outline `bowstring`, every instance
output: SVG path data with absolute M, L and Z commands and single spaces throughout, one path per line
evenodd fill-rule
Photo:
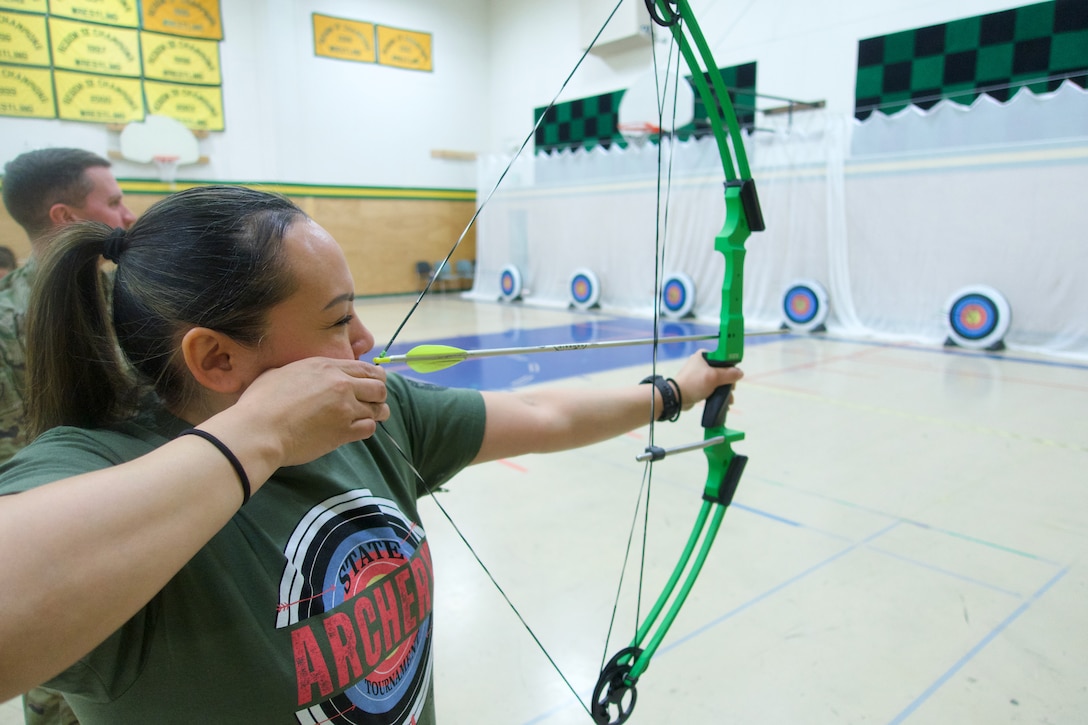
M 456 241 L 440 264 L 436 266 L 428 282 L 383 349 L 382 356 L 386 355 L 425 297 L 438 279 L 439 275 L 456 252 L 482 212 L 499 188 L 528 145 L 534 138 L 548 111 L 554 107 L 565 89 L 618 11 L 624 0 L 619 0 L 565 79 L 558 90 L 537 119 L 533 126 L 484 199 L 475 211 Z
M 378 427 L 398 452 L 410 470 L 424 487 L 433 502 L 492 583 L 558 675 L 586 713 L 592 718 L 592 714 L 572 684 L 546 649 L 537 635 L 479 555 L 437 497 L 434 488 L 430 486 L 414 465 L 407 453 L 399 444 L 382 422 L 378 422 Z
M 671 195 L 673 164 L 675 159 L 676 119 L 678 100 L 678 85 L 681 80 L 679 49 L 671 32 L 664 75 L 665 85 L 661 88 L 656 49 L 655 23 L 650 23 L 652 57 L 659 130 L 664 126 L 663 121 L 667 104 L 670 73 L 672 73 L 672 114 L 670 130 L 668 165 L 665 175 L 664 212 L 662 206 L 663 134 L 659 136 L 656 169 L 656 194 L 658 201 L 655 212 L 654 255 L 654 270 L 653 339 L 651 355 L 652 377 L 657 375 L 660 334 L 660 315 L 662 278 L 668 238 L 668 217 Z M 650 501 L 652 493 L 653 459 L 646 463 L 632 518 L 601 660 L 602 671 L 607 660 L 626 573 L 629 563 L 640 512 L 642 517 L 642 537 L 640 549 L 636 607 L 631 640 L 635 641 L 640 620 L 648 541 Z M 649 447 L 654 445 L 657 416 L 655 386 L 650 385 L 650 419 L 648 435 Z M 676 49 L 676 63 L 673 69 L 673 53 Z
M 432 275 L 404 318 L 397 327 L 382 352 L 382 356 L 386 355 L 437 280 L 440 273 L 455 253 L 528 145 L 534 138 L 548 111 L 556 105 L 563 92 L 625 0 L 618 0 L 606 19 L 535 123 L 482 202 L 475 211 L 456 241 Z M 407 454 L 380 421 L 378 427 L 393 445 L 412 472 L 428 492 L 431 499 L 497 590 L 587 715 L 592 719 L 592 713 L 579 694 L 486 565 L 451 516 L 437 499 L 435 493 L 415 467 Z M 655 351 L 657 347 L 656 339 L 658 335 L 655 322 Z

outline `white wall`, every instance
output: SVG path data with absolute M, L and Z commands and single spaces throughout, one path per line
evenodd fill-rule
M 470 150 L 485 146 L 487 125 L 481 116 L 488 93 L 483 79 L 489 56 L 487 0 L 415 0 L 409 3 L 372 0 L 221 0 L 225 40 L 220 44 L 226 129 L 201 141 L 201 152 L 212 159 L 208 166 L 181 168 L 177 177 L 207 180 L 452 188 L 473 188 L 476 173 L 472 164 L 431 158 L 431 149 Z M 435 71 L 428 73 L 314 57 L 311 16 L 313 12 L 432 33 Z M 116 145 L 116 135 L 101 125 L 51 120 L 0 118 L 0 164 L 24 151 L 45 146 L 78 146 L 103 154 Z M 119 177 L 156 178 L 155 167 L 120 162 L 115 170 Z
M 180 169 L 179 177 L 207 180 L 455 188 L 473 188 L 476 174 L 471 163 L 430 158 L 431 149 L 499 152 L 519 143 L 531 132 L 532 109 L 550 102 L 582 53 L 579 0 L 221 0 L 225 38 L 221 46 L 226 130 L 203 141 L 201 151 L 212 158 L 209 166 Z M 863 38 L 1024 5 L 1007 0 L 730 0 L 691 0 L 720 67 L 757 60 L 759 92 L 805 100 L 825 99 L 831 111 L 852 115 L 857 41 Z M 310 14 L 315 12 L 433 33 L 435 71 L 423 73 L 314 57 Z M 49 145 L 73 145 L 104 153 L 117 141 L 102 125 L 0 117 L 0 163 L 28 149 Z M 650 66 L 646 52 L 630 52 L 609 57 L 590 56 L 561 96 L 566 100 L 626 88 Z M 124 178 L 155 178 L 154 167 L 120 163 L 115 171 Z M 602 22 L 614 4 L 611 0 L 587 0 Z

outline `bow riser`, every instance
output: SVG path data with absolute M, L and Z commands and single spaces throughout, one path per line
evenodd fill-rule
M 744 351 L 743 272 L 746 253 L 744 245 L 750 234 L 740 183 L 727 183 L 725 194 L 726 219 L 722 230 L 715 239 L 715 249 L 725 260 L 720 313 L 721 324 L 717 349 L 704 355 L 711 365 L 720 367 L 733 366 L 742 361 Z M 741 471 L 731 470 L 735 456 L 730 444 L 744 438 L 744 433 L 725 428 L 725 420 L 732 386 L 721 386 L 705 402 L 702 422 L 705 441 L 721 436 L 726 439 L 722 444 L 705 449 L 709 470 L 704 496 L 707 500 L 718 500 L 726 490 L 730 500 Z M 728 480 L 732 486 L 725 485 Z
M 722 255 L 725 263 L 720 314 L 722 328 L 719 333 L 719 347 L 706 355 L 708 360 L 727 365 L 734 365 L 742 360 L 744 351 L 743 272 L 746 253 L 745 244 L 750 234 L 741 198 L 741 188 L 735 185 L 727 185 L 725 193 L 725 222 L 722 230 L 715 239 L 715 250 Z

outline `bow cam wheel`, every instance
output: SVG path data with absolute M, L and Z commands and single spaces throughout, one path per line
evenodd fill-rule
M 643 651 L 632 647 L 623 649 L 613 657 L 603 669 L 593 693 L 592 714 L 594 721 L 599 725 L 620 725 L 628 720 L 632 713 L 637 699 L 637 692 L 634 681 L 628 679 L 633 663 Z

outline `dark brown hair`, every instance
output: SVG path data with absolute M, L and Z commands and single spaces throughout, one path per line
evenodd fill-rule
M 284 197 L 241 187 L 197 187 L 172 195 L 152 206 L 127 232 L 94 222 L 77 223 L 63 229 L 41 261 L 28 308 L 27 411 L 31 436 L 58 425 L 100 427 L 119 420 L 133 411 L 138 382 L 152 385 L 168 407 L 180 405 L 195 393 L 195 384 L 179 359 L 179 342 L 186 331 L 196 326 L 217 330 L 244 344 L 257 344 L 265 330 L 267 309 L 288 297 L 297 286 L 285 264 L 283 237 L 289 226 L 306 215 Z M 101 256 L 107 249 L 117 261 L 110 304 L 108 277 L 99 271 Z
M 89 151 L 71 148 L 46 148 L 23 153 L 6 164 L 4 169 L 2 195 L 4 204 L 12 218 L 22 226 L 32 240 L 41 237 L 53 227 L 48 213 L 54 204 L 61 203 L 82 207 L 88 194 L 94 189 L 94 182 L 84 174 L 86 169 L 94 167 L 111 167 L 110 161 Z

